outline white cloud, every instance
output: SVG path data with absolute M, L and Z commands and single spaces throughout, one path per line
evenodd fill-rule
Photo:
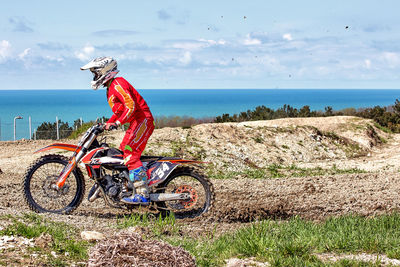
M 200 39 L 196 40 L 191 40 L 176 42 L 172 44 L 172 48 L 182 49 L 191 51 L 218 45 L 225 45 L 226 41 L 222 39 L 215 41 L 217 40 L 207 39 Z
M 192 56 L 191 52 L 187 51 L 186 51 L 183 56 L 183 58 L 182 56 L 179 60 L 182 64 L 186 65 L 190 63 L 192 60 Z
M 370 59 L 366 59 L 364 60 L 365 66 L 368 70 L 369 69 L 371 68 L 371 60 Z
M 261 40 L 260 40 L 256 38 L 251 37 L 250 34 L 247 34 L 247 38 L 244 40 L 244 44 L 247 45 L 260 45 L 262 43 Z
M 400 65 L 400 55 L 398 53 L 388 52 L 384 52 L 382 58 L 383 56 L 384 61 L 388 64 L 389 67 L 394 68 Z
M 49 61 L 62 62 L 64 61 L 64 58 L 60 57 L 55 57 L 47 55 L 45 58 L 46 59 Z
M 290 33 L 285 33 L 287 34 L 283 34 L 282 38 L 288 41 L 292 41 L 293 39 Z
M 6 40 L 2 40 L 0 43 L 0 62 L 5 60 L 6 59 L 11 56 L 11 44 Z
M 23 60 L 29 53 L 31 49 L 32 48 L 28 48 L 26 49 L 21 53 L 18 55 L 19 59 Z
M 182 49 L 187 50 L 194 50 L 199 49 L 205 47 L 206 44 L 202 42 L 186 41 L 188 42 L 181 42 L 175 43 L 171 46 L 174 48 Z
M 209 45 L 207 46 L 220 45 L 225 45 L 226 43 L 226 41 L 222 39 L 221 39 L 217 41 L 210 39 L 206 40 L 208 39 L 199 39 L 199 41 L 205 43 Z
M 94 54 L 95 49 L 94 47 L 88 44 L 80 51 L 75 52 L 75 56 L 82 61 L 87 61 L 87 60 L 91 59 L 93 52 Z

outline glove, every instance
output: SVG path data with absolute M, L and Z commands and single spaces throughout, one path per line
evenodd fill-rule
M 106 123 L 104 129 L 107 130 L 112 130 L 116 129 L 120 126 L 120 122 L 119 124 L 118 121 L 115 123 Z

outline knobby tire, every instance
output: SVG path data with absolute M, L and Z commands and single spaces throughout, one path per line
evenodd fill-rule
M 63 165 L 64 166 L 68 164 L 68 158 L 60 155 L 49 154 L 41 157 L 31 164 L 26 173 L 24 178 L 23 185 L 24 198 L 28 205 L 30 209 L 36 212 L 41 213 L 48 212 L 53 213 L 64 214 L 68 214 L 72 212 L 79 206 L 83 199 L 85 190 L 85 184 L 84 177 L 80 169 L 77 167 L 73 170 L 68 178 L 66 183 L 75 181 L 76 185 L 76 191 L 73 196 L 73 199 L 66 205 L 57 209 L 50 209 L 43 207 L 38 202 L 38 198 L 33 197 L 31 190 L 31 186 L 33 182 L 37 182 L 37 179 L 40 185 L 40 179 L 43 179 L 42 186 L 42 191 L 44 191 L 46 186 L 44 184 L 49 178 L 42 177 L 45 175 L 40 175 L 40 168 L 49 166 L 53 164 Z M 51 179 L 55 179 L 59 174 L 56 170 L 54 173 Z M 48 201 L 52 201 L 49 197 Z M 35 181 L 32 180 L 37 177 Z
M 204 195 L 204 202 L 197 210 L 189 209 L 184 209 L 177 211 L 173 210 L 168 205 L 169 202 L 156 202 L 157 208 L 163 216 L 168 216 L 172 210 L 177 218 L 191 218 L 198 217 L 204 214 L 210 210 L 214 202 L 215 196 L 214 189 L 212 183 L 204 175 L 200 173 L 190 166 L 180 166 L 174 170 L 172 174 L 161 184 L 157 187 L 156 192 L 159 193 L 169 193 L 171 192 L 166 192 L 166 188 L 175 180 L 181 177 L 189 177 L 193 179 L 198 181 L 201 185 Z

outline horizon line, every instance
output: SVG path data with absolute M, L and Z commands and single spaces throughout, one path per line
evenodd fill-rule
M 134 88 L 137 90 L 400 90 L 400 86 L 399 88 Z M 0 88 L 0 91 L 26 91 L 30 90 L 45 91 L 70 90 L 81 90 L 96 91 L 100 91 L 105 90 L 105 88 L 101 88 L 97 90 L 94 90 L 90 88 L 72 88 L 42 89 L 33 88 L 17 89 L 12 89 Z

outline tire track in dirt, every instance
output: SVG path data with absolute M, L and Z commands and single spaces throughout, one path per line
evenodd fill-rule
M 359 174 L 292 178 L 269 180 L 225 180 L 213 181 L 216 186 L 217 198 L 215 208 L 207 216 L 210 220 L 218 222 L 248 222 L 261 219 L 285 219 L 295 216 L 313 220 L 321 220 L 328 217 L 342 215 L 351 213 L 366 216 L 381 214 L 400 210 L 400 199 L 398 195 L 400 189 L 399 174 L 393 173 L 382 173 L 380 174 Z
M 193 236 L 208 234 L 218 229 L 219 233 L 230 231 L 252 221 L 264 219 L 288 219 L 295 216 L 311 220 L 323 220 L 331 216 L 336 216 L 348 214 L 358 214 L 364 216 L 384 214 L 400 210 L 400 200 L 398 192 L 400 192 L 400 175 L 396 173 L 369 173 L 365 174 L 355 174 L 309 177 L 270 179 L 241 179 L 213 180 L 216 194 L 215 206 L 201 218 L 179 220 L 184 224 L 185 234 Z M 132 213 L 141 212 L 136 210 L 131 211 L 108 208 L 101 198 L 90 204 L 85 197 L 80 207 L 70 215 L 45 214 L 49 218 L 56 221 L 72 223 L 83 230 L 100 230 L 106 233 L 115 233 L 117 220 Z M 22 180 L 21 175 L 2 173 L 0 177 L 0 215 L 11 214 L 18 215 L 30 211 L 23 199 L 21 186 Z

